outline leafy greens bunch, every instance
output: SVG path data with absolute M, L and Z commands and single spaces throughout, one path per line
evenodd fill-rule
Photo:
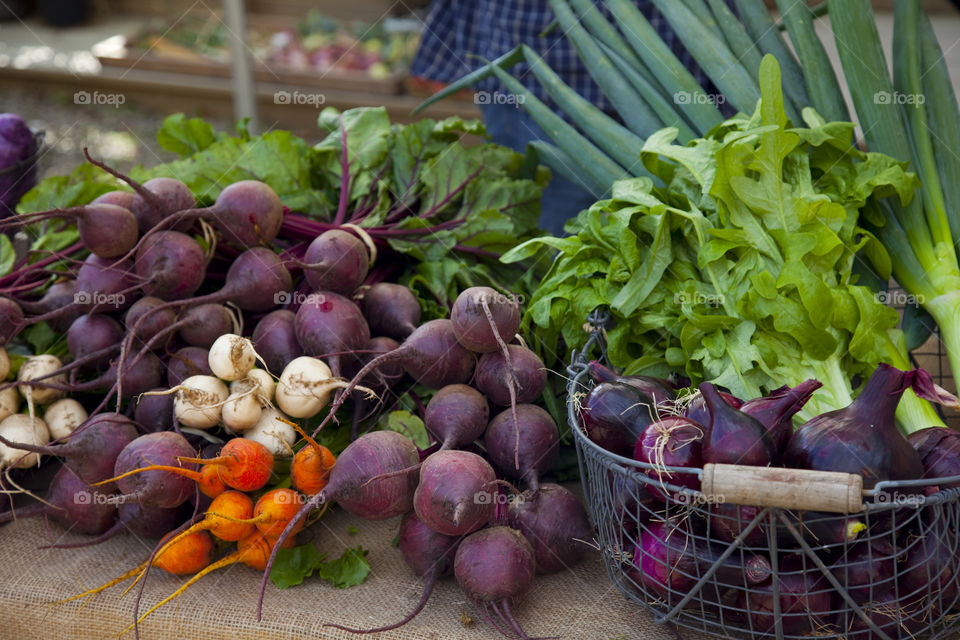
M 599 201 L 570 224 L 571 238 L 535 238 L 505 254 L 505 262 L 520 261 L 547 250 L 560 252 L 530 303 L 525 320 L 547 349 L 560 350 L 561 340 L 572 347 L 583 342 L 583 320 L 595 307 L 608 306 L 617 323 L 608 332 L 610 361 L 630 374 L 662 375 L 682 370 L 695 384 L 707 379 L 728 388 L 739 397 L 756 397 L 775 388 L 815 378 L 825 383 L 804 409 L 804 418 L 849 405 L 853 395 L 852 380 L 867 378 L 881 361 L 904 367 L 903 335 L 896 329 L 899 315 L 869 288 L 859 284 L 853 267 L 861 251 L 890 275 L 890 259 L 882 245 L 858 224 L 858 212 L 871 200 L 892 196 L 907 204 L 918 181 L 901 162 L 883 154 L 862 152 L 853 145 L 854 124 L 826 121 L 810 107 L 801 111 L 805 126 L 793 126 L 785 109 L 779 65 L 773 56 L 764 57 L 760 69 L 761 102 L 752 116 L 737 116 L 683 146 L 675 143 L 677 129 L 667 128 L 649 136 L 640 151 L 644 166 L 658 181 L 640 176 L 614 182 L 611 198 Z M 925 426 L 942 423 L 930 406 L 913 396 L 901 403 L 900 421 Z

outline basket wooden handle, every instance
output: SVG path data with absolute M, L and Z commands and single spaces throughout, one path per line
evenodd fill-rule
M 863 478 L 859 475 L 843 473 L 769 467 L 761 467 L 708 463 L 703 467 L 701 490 L 707 500 L 764 507 L 777 507 L 798 510 L 811 510 L 835 513 L 854 513 L 862 510 Z

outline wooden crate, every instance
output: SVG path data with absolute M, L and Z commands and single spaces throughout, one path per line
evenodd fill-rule
M 375 78 L 363 72 L 354 72 L 335 69 L 315 72 L 252 60 L 255 80 L 262 82 L 379 94 L 395 95 L 403 92 L 403 83 L 408 74 L 404 71 L 393 71 L 383 77 Z M 223 78 L 231 77 L 231 68 L 228 63 L 217 61 L 179 45 L 156 37 L 147 49 L 128 47 L 122 57 L 97 56 L 103 66 L 129 71 L 136 69 Z M 249 14 L 247 18 L 248 29 L 267 32 L 279 30 L 294 25 L 294 18 L 269 14 Z M 127 36 L 128 41 L 134 40 L 137 34 L 132 33 Z

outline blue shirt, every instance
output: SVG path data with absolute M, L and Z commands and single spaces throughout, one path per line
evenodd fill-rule
M 490 61 L 502 55 L 523 42 L 534 49 L 561 78 L 582 96 L 604 111 L 613 112 L 613 107 L 590 76 L 571 43 L 558 26 L 543 38 L 539 35 L 554 19 L 548 0 L 434 0 L 430 7 L 420 45 L 411 68 L 411 74 L 442 82 L 451 82 L 483 65 L 483 61 L 469 55 L 477 55 Z M 638 7 L 666 43 L 703 86 L 707 80 L 688 52 L 683 47 L 663 16 L 657 11 L 650 0 L 634 0 Z M 524 62 L 512 68 L 511 73 L 535 95 L 553 108 L 557 108 Z M 497 78 L 491 77 L 475 85 L 475 91 L 506 92 Z M 604 3 L 594 0 L 607 18 L 612 18 Z

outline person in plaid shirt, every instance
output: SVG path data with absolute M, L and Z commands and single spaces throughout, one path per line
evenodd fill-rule
M 537 52 L 566 83 L 600 109 L 617 118 L 614 109 L 590 76 L 569 40 L 556 28 L 541 37 L 542 33 L 554 19 L 548 0 L 434 0 L 429 8 L 420 45 L 411 68 L 411 75 L 445 83 L 451 82 L 484 64 L 477 56 L 491 60 L 503 55 L 520 43 L 525 43 Z M 493 142 L 524 152 L 528 141 L 548 137 L 496 78 L 492 77 L 477 84 L 475 98 Z M 575 184 L 555 174 L 543 195 L 540 227 L 556 235 L 562 235 L 564 222 L 597 200 L 601 194 L 591 194 L 583 184 Z M 650 0 L 634 1 L 660 35 L 703 86 L 706 80 L 701 71 Z M 512 72 L 533 94 L 557 111 L 557 106 L 523 63 L 512 68 Z M 603 1 L 594 0 L 600 9 L 610 18 Z

